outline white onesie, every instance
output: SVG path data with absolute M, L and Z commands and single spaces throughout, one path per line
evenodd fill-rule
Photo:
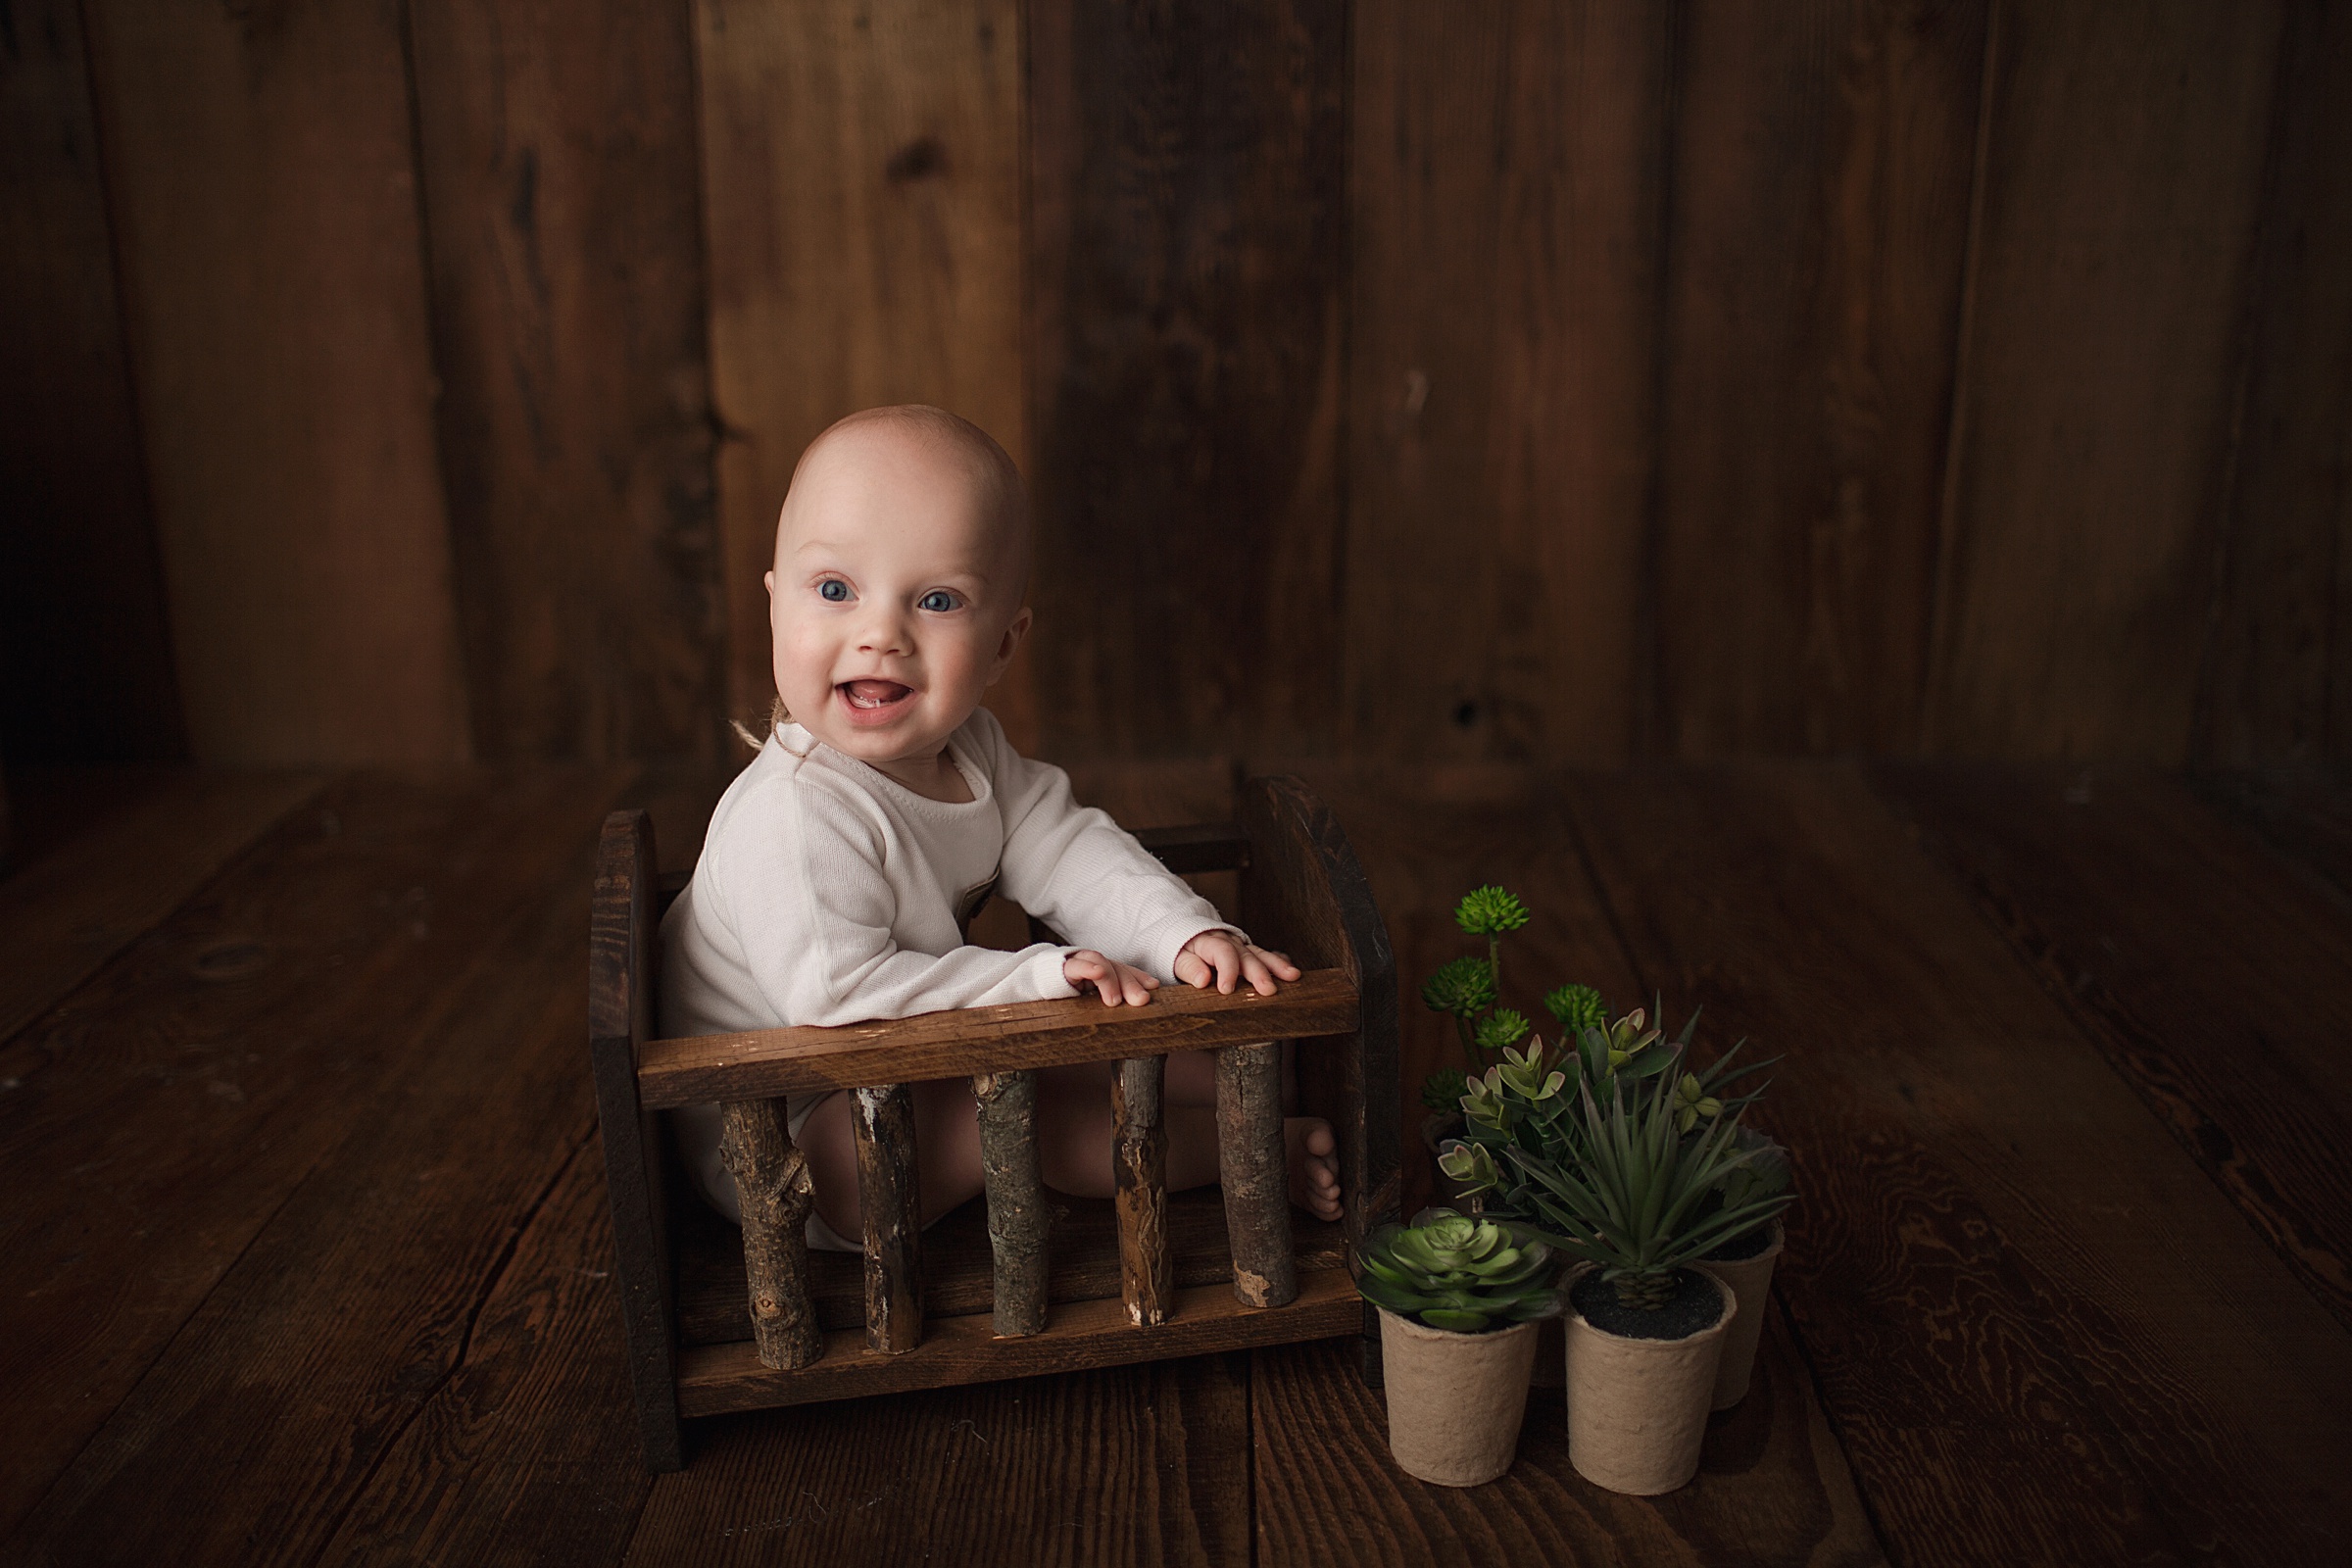
M 1061 970 L 1072 949 L 1039 944 L 1013 954 L 964 945 L 964 925 L 993 891 L 1088 947 L 1168 981 L 1180 949 L 1205 929 L 1230 929 L 1215 910 L 1099 809 L 1077 808 L 1063 770 L 1014 753 L 995 716 L 981 708 L 948 739 L 948 753 L 973 792 L 971 803 L 933 802 L 790 723 L 780 725 L 715 807 L 694 875 L 663 920 L 659 1033 L 670 1037 L 903 1017 L 934 1010 L 1076 996 Z M 740 1224 L 734 1183 L 717 1158 L 719 1108 L 710 1104 L 672 1113 L 683 1159 L 708 1200 Z M 787 1121 L 795 1135 L 826 1094 L 793 1098 Z M 856 1250 L 812 1214 L 810 1245 Z

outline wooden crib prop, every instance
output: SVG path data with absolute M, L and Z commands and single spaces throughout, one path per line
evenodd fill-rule
M 627 1350 L 647 1461 L 657 1471 L 682 1467 L 684 1418 L 1360 1333 L 1367 1380 L 1379 1381 L 1377 1322 L 1352 1286 L 1354 1247 L 1368 1228 L 1397 1217 L 1397 1019 L 1393 953 L 1360 868 L 1333 815 L 1295 778 L 1250 779 L 1240 825 L 1164 829 L 1138 835 L 1173 871 L 1240 871 L 1240 924 L 1306 971 L 1272 999 L 1162 986 L 1148 1007 L 1107 1009 L 1092 998 L 965 1009 L 859 1025 L 655 1040 L 658 922 L 684 876 L 662 884 L 646 812 L 614 811 L 604 824 L 591 919 L 590 1031 Z M 1062 1200 L 1042 1188 L 1032 1127 L 1035 1068 L 1114 1061 L 1115 1200 Z M 862 1258 L 806 1249 L 810 1183 L 777 1097 L 836 1088 L 852 1091 L 864 1233 Z M 917 1222 L 909 1082 L 969 1075 L 975 1087 L 985 1170 L 984 1218 L 970 1204 L 924 1232 Z M 1166 1052 L 1216 1049 L 1220 1187 L 1168 1195 L 1159 1103 Z M 1327 1116 L 1339 1143 L 1344 1218 L 1334 1225 L 1295 1214 L 1288 1204 L 1279 1074 L 1283 1040 L 1295 1041 L 1298 1113 Z M 708 1102 L 725 1105 L 721 1154 L 744 1200 L 740 1236 L 666 1172 L 660 1110 Z

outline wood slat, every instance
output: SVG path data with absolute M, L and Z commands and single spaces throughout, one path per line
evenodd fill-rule
M 631 1564 L 783 1564 L 821 1568 L 844 1563 L 949 1562 L 982 1568 L 1086 1568 L 1106 1562 L 1247 1568 L 1251 1551 L 1249 1357 L 1236 1354 L 1079 1372 L 1005 1384 L 944 1389 L 704 1423 L 705 1442 L 689 1471 L 661 1479 L 630 1545 Z
M 2205 800 L 2259 834 L 2282 855 L 2306 867 L 2319 882 L 2352 898 L 2352 784 L 2316 769 L 2290 768 L 2255 772 L 2235 771 L 2198 776 L 2191 784 Z
M 1407 0 L 1365 0 L 1350 20 L 1349 207 L 1345 732 L 1359 756 L 1616 760 L 1636 751 L 1649 664 L 1642 545 L 1655 434 L 1658 320 L 1675 6 L 1495 0 L 1434 7 Z
M 1027 356 L 1038 520 L 1036 674 L 1045 747 L 1051 755 L 1184 756 L 1329 737 L 1340 680 L 1337 600 L 1344 283 L 1346 8 L 1336 0 L 1278 0 L 1247 7 L 1137 10 L 1065 0 L 1027 5 Z
M 981 1074 L 972 1079 L 985 1190 L 985 1204 L 992 1268 L 993 1327 L 1000 1336 L 1016 1336 L 1037 1332 L 1045 1323 L 1050 1268 L 1048 1234 L 1050 1223 L 1036 1136 L 1037 1081 L 1033 1073 Z
M 920 1203 L 912 1097 L 905 1084 L 854 1088 L 852 1118 L 863 1234 L 865 1346 L 870 1351 L 901 1355 L 916 1348 L 924 1334 Z
M 1656 497 L 1658 669 L 1652 750 L 1674 756 L 1908 751 L 1916 745 L 1978 144 L 1987 0 L 1799 0 L 1795 3 L 1685 10 L 1678 30 Z
M 2352 270 L 2352 14 L 2324 0 L 2288 0 L 2281 41 L 2249 325 L 2251 347 L 2234 439 L 2224 551 L 2200 675 L 2192 757 L 2211 765 L 2352 760 L 2352 573 L 2344 570 L 2344 540 L 2352 531 L 2352 497 L 2342 457 L 2352 436 L 2352 294 L 2340 282 Z
M 1182 986 L 1163 986 L 1146 1006 L 1110 1008 L 1089 998 L 970 1008 L 902 1020 L 834 1027 L 802 1027 L 650 1042 L 641 1054 L 641 1090 L 646 1106 L 665 1108 L 731 1098 L 769 1097 L 890 1081 L 907 1082 L 1219 1047 L 1230 1043 L 1344 1032 L 1355 1024 L 1354 989 L 1337 970 L 1312 970 L 1267 999 L 1242 988 L 1230 996 Z
M 379 778 L 342 786 L 97 977 L 49 1030 L 53 1062 L 5 1102 L 5 1180 L 20 1194 L 3 1239 L 25 1286 L 7 1298 L 8 1408 L 12 1521 L 38 1496 L 8 1552 L 71 1556 L 100 1535 L 125 1552 L 185 1560 L 309 1558 L 326 1543 L 378 1457 L 456 1364 L 516 1236 L 593 1127 L 579 961 L 597 823 L 626 776 L 573 771 L 421 783 Z M 227 930 L 261 949 L 264 965 L 240 979 L 198 979 L 187 967 Z M 60 1183 L 33 1175 L 79 1167 L 103 1178 Z
M 1239 1303 L 1229 1286 L 1213 1285 L 1178 1290 L 1168 1322 L 1151 1327 L 1132 1326 L 1118 1298 L 1074 1302 L 1056 1311 L 1038 1335 L 999 1340 L 986 1314 L 933 1319 L 922 1344 L 901 1354 L 879 1353 L 864 1347 L 861 1330 L 840 1331 L 829 1337 L 824 1356 L 812 1366 L 791 1374 L 771 1373 L 744 1344 L 687 1348 L 681 1352 L 680 1410 L 689 1417 L 899 1392 L 917 1388 L 1036 1376 L 1083 1366 L 1116 1365 L 1358 1333 L 1361 1300 L 1345 1269 L 1304 1273 L 1293 1304 L 1266 1310 Z
M 115 813 L 85 828 L 57 850 L 0 885 L 0 1057 L 15 1075 L 24 1050 L 14 1038 L 123 949 L 163 920 L 273 826 L 318 795 L 324 781 L 317 774 L 230 773 L 165 774 Z
M 2280 33 L 2278 0 L 2225 6 L 2182 0 L 2126 8 L 2079 3 L 2000 6 L 1988 46 L 1982 191 L 1960 362 L 1923 726 L 1925 750 L 1937 755 L 2183 760 L 2197 683 L 2198 628 L 2210 612 Z
M 1619 1496 L 1582 1479 L 1569 1464 L 1564 1401 L 1557 1387 L 1531 1392 L 1514 1466 L 1498 1481 L 1472 1490 L 1427 1485 L 1405 1476 L 1390 1455 L 1384 1397 L 1361 1384 L 1340 1346 L 1305 1344 L 1256 1355 L 1251 1383 L 1259 1565 L 1379 1565 L 1621 1562 L 1811 1563 L 1855 1568 L 1886 1561 L 1829 1423 L 1813 1400 L 1809 1374 L 1776 1312 L 1757 1362 L 1755 1387 L 1740 1406 L 1711 1418 L 1695 1480 L 1678 1492 L 1657 1497 Z
M 1220 1182 L 1224 1197 L 1237 1299 L 1252 1307 L 1284 1307 L 1296 1298 L 1298 1287 L 1293 1256 L 1280 1089 L 1281 1063 L 1279 1043 L 1227 1045 L 1216 1057 L 1216 1122 Z
M 192 752 L 200 762 L 280 765 L 456 760 L 468 749 L 440 467 L 402 12 L 366 6 L 271 13 L 266 24 L 198 0 L 113 0 L 84 9 L 122 287 L 182 700 Z
M 2352 1116 L 2352 1064 L 2342 1047 L 2352 1036 L 2352 909 L 2293 878 L 2250 838 L 2217 820 L 2180 785 L 2138 773 L 1879 765 L 1873 783 L 1920 827 L 1924 848 L 1953 872 L 1983 914 L 2074 1018 L 2119 1075 L 2327 1308 L 2352 1330 L 2352 1166 L 2343 1158 L 2340 1127 Z
M 0 234 L 0 299 L 8 300 L 8 330 L 0 336 L 0 733 L 9 760 L 183 760 L 186 750 L 151 505 L 121 312 L 105 180 L 79 10 L 71 0 L 26 0 L 10 8 L 0 78 L 0 208 L 10 215 Z
M 727 756 L 719 551 L 714 507 L 692 19 L 686 6 L 582 5 L 560 0 L 427 0 L 411 8 L 409 27 L 439 394 L 437 403 L 473 748 L 484 760 Z
M 1174 1282 L 1167 1222 L 1168 1197 L 1165 1182 L 1166 1136 L 1161 1117 L 1165 1062 L 1162 1057 L 1140 1057 L 1117 1062 L 1112 1087 L 1112 1152 L 1121 1298 L 1132 1323 L 1151 1326 L 1165 1322 Z
M 905 402 L 938 403 L 979 423 L 1025 465 L 1021 318 L 1021 35 L 1016 0 L 829 0 L 776 7 L 696 0 L 695 17 L 714 415 L 722 429 L 717 463 L 731 706 L 761 730 L 774 691 L 763 577 L 772 557 L 776 516 L 801 451 L 829 422 L 864 407 Z M 1018 670 L 991 695 L 1018 745 L 1033 735 Z
M 1651 987 L 1705 1003 L 1711 1030 L 1781 1057 L 1762 1118 L 1793 1151 L 1797 1194 L 1777 1282 L 1889 1554 L 1903 1562 L 2200 1560 L 2219 1552 L 2278 1563 L 2331 1561 L 2352 1514 L 2340 1457 L 2352 1443 L 2352 1414 L 2333 1391 L 2352 1384 L 2352 1343 L 2165 1133 L 1849 766 L 1756 765 L 1698 774 L 1593 776 L 1570 782 L 1575 820 L 1636 963 Z
M 724 1108 L 719 1155 L 737 1190 L 748 1293 L 748 1317 L 761 1364 L 788 1369 L 806 1365 L 819 1353 L 821 1342 L 809 1295 L 806 1222 L 814 1202 L 806 1154 L 793 1145 L 783 1108 L 776 1101 L 730 1102 Z M 674 1273 L 658 1282 L 664 1295 L 674 1293 Z M 661 1260 L 664 1271 L 675 1270 L 674 1255 Z M 662 1326 L 674 1334 L 671 1322 Z

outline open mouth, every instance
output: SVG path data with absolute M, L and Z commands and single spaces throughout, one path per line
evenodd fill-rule
M 855 719 L 869 720 L 887 717 L 913 695 L 913 689 L 904 684 L 887 680 L 867 679 L 841 683 L 837 688 Z

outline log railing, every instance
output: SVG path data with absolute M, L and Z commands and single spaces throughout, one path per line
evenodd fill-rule
M 887 1355 L 911 1350 L 922 1339 L 921 1235 L 909 1083 L 971 1075 L 978 1110 L 996 1291 L 994 1329 L 1001 1338 L 1038 1334 L 1046 1323 L 1048 1217 L 1035 1144 L 1036 1068 L 1101 1060 L 1114 1063 L 1111 1111 L 1122 1296 L 1129 1322 L 1142 1326 L 1166 1322 L 1175 1298 L 1166 1228 L 1165 1147 L 1161 1102 L 1166 1051 L 1216 1051 L 1217 1138 L 1237 1298 L 1249 1306 L 1280 1307 L 1297 1298 L 1280 1101 L 1280 1040 L 1347 1033 L 1357 1026 L 1358 993 L 1343 970 L 1311 970 L 1271 998 L 1163 986 L 1144 1007 L 1107 1009 L 1092 999 L 1010 1004 L 834 1028 L 804 1027 L 646 1042 L 637 1061 L 641 1103 L 647 1110 L 715 1101 L 726 1104 L 721 1154 L 741 1193 L 746 1266 L 757 1357 L 769 1368 L 804 1368 L 823 1353 L 809 1298 L 806 1227 L 811 1193 L 804 1154 L 791 1142 L 780 1097 L 839 1088 L 851 1091 L 864 1238 L 866 1347 Z

